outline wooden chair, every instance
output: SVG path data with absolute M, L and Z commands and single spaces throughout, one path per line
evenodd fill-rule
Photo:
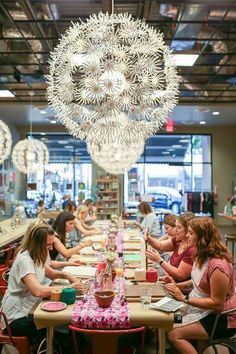
M 236 312 L 236 308 L 231 309 L 226 311 L 224 311 L 217 315 L 215 320 L 211 334 L 211 335 L 208 341 L 201 346 L 202 348 L 202 352 L 205 351 L 206 348 L 211 347 L 214 349 L 215 354 L 220 354 L 221 352 L 222 351 L 218 348 L 217 350 L 217 345 L 220 345 L 228 348 L 230 354 L 231 353 L 236 353 L 236 333 L 233 337 L 225 338 L 214 338 L 214 336 L 216 328 L 217 325 L 220 320 L 221 316 L 225 314 L 229 314 L 233 312 Z
M 121 329 L 87 329 L 78 327 L 74 325 L 69 325 L 69 327 L 72 332 L 73 341 L 74 345 L 75 353 L 80 354 L 76 338 L 76 332 L 84 333 L 90 337 L 92 350 L 92 354 L 101 354 L 99 353 L 108 354 L 115 354 L 119 353 L 118 348 L 118 339 L 122 336 L 127 334 L 141 333 L 141 339 L 140 354 L 143 354 L 144 348 L 145 326 L 135 327 L 137 328 Z M 122 349 L 122 353 L 125 353 L 124 349 Z
M 225 243 L 227 248 L 231 251 L 233 259 L 233 265 L 235 268 L 236 264 L 236 255 L 235 253 L 236 249 L 235 251 L 236 239 L 236 234 L 225 234 Z
M 0 327 L 0 352 L 1 352 L 3 345 L 6 344 L 10 345 L 16 348 L 17 349 L 19 354 L 29 354 L 31 353 L 30 348 L 30 344 L 28 338 L 23 336 L 12 336 L 8 321 L 4 312 L 0 311 L 0 318 L 4 320 L 6 326 L 6 330 L 3 332 L 1 324 Z

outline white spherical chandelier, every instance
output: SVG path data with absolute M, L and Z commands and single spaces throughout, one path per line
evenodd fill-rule
M 18 142 L 14 147 L 12 153 L 12 160 L 14 165 L 20 172 L 25 173 L 29 173 L 44 169 L 43 168 L 49 161 L 49 154 L 47 146 L 39 140 L 30 138 L 31 139 L 25 139 Z
M 0 164 L 2 164 L 4 160 L 6 160 L 10 154 L 12 145 L 12 136 L 9 128 L 1 119 L 0 121 Z
M 137 130 L 142 131 L 144 138 L 158 130 L 166 121 L 169 114 L 177 103 L 177 99 L 179 80 L 171 51 L 168 46 L 164 43 L 162 34 L 146 24 L 144 20 L 136 20 L 127 14 L 108 14 L 100 13 L 91 15 L 87 21 L 73 24 L 67 31 L 51 55 L 49 73 L 47 80 L 48 85 L 47 96 L 50 103 L 54 109 L 58 119 L 65 125 L 72 135 L 82 139 L 92 139 L 97 137 L 110 135 L 110 129 L 113 129 L 113 133 L 126 122 L 125 136 L 134 141 Z
M 131 143 L 125 147 L 116 140 L 112 145 L 108 142 L 98 143 L 98 145 L 95 141 L 87 142 L 87 147 L 91 157 L 94 162 L 96 163 L 106 171 L 112 174 L 122 174 L 126 171 L 129 170 L 133 163 L 137 161 L 142 153 L 144 148 L 144 140 L 139 141 L 134 143 Z

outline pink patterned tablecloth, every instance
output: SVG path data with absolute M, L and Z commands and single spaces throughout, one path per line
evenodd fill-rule
M 126 301 L 123 305 L 121 299 L 124 292 L 124 281 L 122 281 L 120 285 L 120 294 L 116 295 L 113 301 L 111 306 L 108 308 L 102 308 L 98 306 L 93 293 L 93 289 L 90 290 L 90 293 L 87 297 L 87 301 L 78 300 L 75 304 L 72 314 L 72 323 L 80 327 L 87 328 L 130 328 L 130 323 L 127 303 Z

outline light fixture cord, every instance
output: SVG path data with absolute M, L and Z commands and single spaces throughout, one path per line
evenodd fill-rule
M 110 1 L 112 2 L 112 15 L 114 15 L 114 0 Z
M 32 138 L 32 97 L 31 95 L 31 99 L 30 112 L 30 138 Z

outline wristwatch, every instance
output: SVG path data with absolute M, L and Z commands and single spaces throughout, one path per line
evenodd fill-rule
M 186 295 L 183 300 L 184 303 L 188 304 L 189 302 L 189 295 Z
M 164 259 L 162 257 L 159 263 L 160 267 L 164 261 Z

